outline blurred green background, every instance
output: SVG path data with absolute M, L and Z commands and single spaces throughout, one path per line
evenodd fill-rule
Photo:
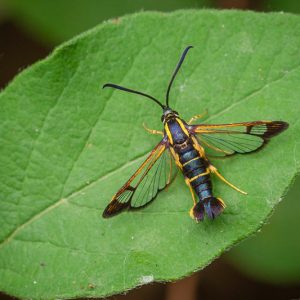
M 86 1 L 78 0 L 0 0 L 0 15 L 2 23 L 6 19 L 11 19 L 21 28 L 25 30 L 45 45 L 52 46 L 60 43 L 94 26 L 107 19 L 114 18 L 135 12 L 144 11 L 159 11 L 166 12 L 179 9 L 204 8 L 226 8 L 249 9 L 260 11 L 279 11 L 295 13 L 300 13 L 300 2 L 293 0 L 163 0 L 88 0 Z
M 296 14 L 300 12 L 300 1 L 292 0 L 213 0 L 100 0 L 4 0 L 0 0 L 0 88 L 4 87 L 21 69 L 46 56 L 58 44 L 92 27 L 105 20 L 140 11 L 152 10 L 165 12 L 187 8 L 249 9 L 259 11 L 277 11 L 288 12 Z M 213 299 L 219 295 L 224 299 L 236 299 L 233 292 L 224 285 L 220 285 L 216 280 L 226 282 L 230 285 L 239 285 L 239 290 L 244 286 L 246 291 L 253 288 L 272 295 L 272 299 L 284 299 L 300 296 L 300 235 L 298 231 L 300 227 L 300 220 L 299 216 L 300 206 L 299 198 L 300 194 L 300 178 L 298 177 L 282 202 L 278 206 L 274 214 L 270 219 L 268 224 L 263 227 L 260 233 L 244 241 L 212 264 L 202 272 L 198 284 L 199 288 L 202 292 L 217 283 L 221 291 L 218 295 L 215 291 L 208 294 L 206 299 Z M 267 293 L 270 289 L 271 294 Z

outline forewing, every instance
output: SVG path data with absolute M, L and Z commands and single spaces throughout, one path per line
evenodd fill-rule
M 216 156 L 229 156 L 237 153 L 242 154 L 250 153 L 261 149 L 265 145 L 266 145 L 270 138 L 277 135 L 288 128 L 288 123 L 281 121 L 256 121 L 252 122 L 248 122 L 227 124 L 195 125 L 189 126 L 190 132 L 195 134 L 203 145 L 208 147 Z
M 164 138 L 152 151 L 145 161 L 123 186 L 113 197 L 111 201 L 103 212 L 103 217 L 111 217 L 126 209 L 137 209 L 145 206 L 155 199 L 159 192 L 166 188 L 171 183 L 175 177 L 177 172 L 177 169 L 172 157 L 167 149 L 167 142 Z

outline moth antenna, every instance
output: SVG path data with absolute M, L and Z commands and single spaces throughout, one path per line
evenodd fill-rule
M 169 95 L 171 87 L 176 76 L 184 60 L 186 55 L 189 50 L 190 49 L 194 47 L 192 46 L 188 46 L 184 51 L 179 61 L 173 74 L 168 87 L 166 95 L 166 106 L 169 107 Z
M 156 103 L 163 109 L 166 107 L 160 102 L 160 101 L 149 95 L 142 92 L 137 91 L 127 88 L 114 84 L 110 83 L 104 84 L 102 88 L 110 87 L 113 88 L 128 92 L 140 95 L 148 98 L 152 100 Z

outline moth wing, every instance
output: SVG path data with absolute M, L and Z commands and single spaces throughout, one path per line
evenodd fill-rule
M 246 122 L 226 124 L 209 124 L 193 125 L 189 126 L 190 132 L 195 134 L 201 143 L 205 146 L 210 149 L 211 153 L 221 157 L 234 155 L 238 153 L 243 154 L 254 152 L 259 150 L 265 146 L 271 138 L 279 134 L 283 131 L 288 128 L 288 123 L 281 121 L 255 121 L 253 122 Z
M 126 209 L 136 209 L 144 207 L 153 201 L 159 193 L 172 183 L 177 173 L 177 168 L 169 152 L 166 139 L 163 139 L 151 152 L 144 162 L 130 178 L 113 197 L 111 201 L 105 209 L 102 216 L 105 218 L 111 217 Z

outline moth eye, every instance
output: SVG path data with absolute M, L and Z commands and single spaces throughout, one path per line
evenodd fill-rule
M 164 115 L 161 116 L 161 120 L 163 123 L 164 119 Z

